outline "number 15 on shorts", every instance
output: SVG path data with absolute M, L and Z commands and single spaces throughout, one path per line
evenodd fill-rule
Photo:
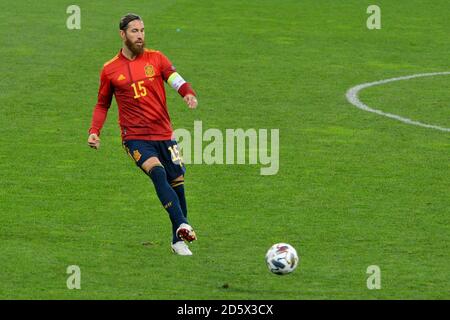
M 178 144 L 177 146 L 176 144 L 168 148 L 169 152 L 170 150 L 171 155 L 171 159 L 173 163 L 178 165 L 182 166 L 182 162 L 183 162 L 179 151 L 178 148 Z

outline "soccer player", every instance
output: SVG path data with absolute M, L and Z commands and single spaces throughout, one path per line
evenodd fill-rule
M 106 119 L 107 113 L 114 95 L 118 105 L 120 129 L 124 148 L 143 172 L 149 176 L 153 183 L 160 201 L 169 215 L 172 225 L 172 242 L 171 247 L 173 252 L 180 255 L 193 255 L 186 243 L 197 239 L 194 231 L 187 221 L 187 209 L 184 188 L 184 178 L 185 168 L 179 153 L 177 143 L 173 137 L 173 131 L 167 107 L 164 81 L 172 87 L 180 94 L 189 108 L 195 109 L 198 103 L 196 98 L 196 94 L 189 83 L 184 80 L 166 56 L 158 51 L 145 49 L 145 38 L 144 23 L 138 15 L 128 14 L 121 18 L 119 26 L 120 30 L 120 36 L 123 42 L 122 48 L 116 56 L 104 64 L 100 77 L 100 85 L 98 95 L 98 101 L 94 109 L 88 140 L 88 145 L 92 148 L 98 149 L 100 145 L 100 132 Z

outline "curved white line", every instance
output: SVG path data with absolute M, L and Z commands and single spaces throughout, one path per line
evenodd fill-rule
M 409 124 L 438 130 L 443 131 L 450 132 L 450 128 L 447 128 L 423 123 L 406 118 L 393 114 L 383 112 L 383 111 L 371 108 L 359 100 L 358 95 L 359 91 L 366 88 L 391 82 L 403 80 L 407 80 L 415 78 L 424 77 L 428 77 L 442 75 L 450 75 L 450 72 L 437 72 L 433 73 L 425 73 L 393 78 L 362 84 L 353 87 L 348 90 L 346 94 L 346 97 L 349 102 L 358 108 L 366 111 L 374 113 L 394 119 Z

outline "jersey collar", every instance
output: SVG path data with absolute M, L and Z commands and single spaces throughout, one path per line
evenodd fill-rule
M 131 60 L 126 57 L 122 52 L 123 48 L 122 47 L 119 51 L 118 55 L 123 59 L 124 59 L 129 62 L 135 61 L 139 59 L 141 57 L 142 57 L 145 51 L 141 54 L 135 57 L 135 59 Z

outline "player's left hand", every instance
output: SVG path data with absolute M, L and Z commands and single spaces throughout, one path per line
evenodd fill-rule
M 190 109 L 195 109 L 197 107 L 198 103 L 197 98 L 195 96 L 191 94 L 187 94 L 183 99 L 186 103 Z

